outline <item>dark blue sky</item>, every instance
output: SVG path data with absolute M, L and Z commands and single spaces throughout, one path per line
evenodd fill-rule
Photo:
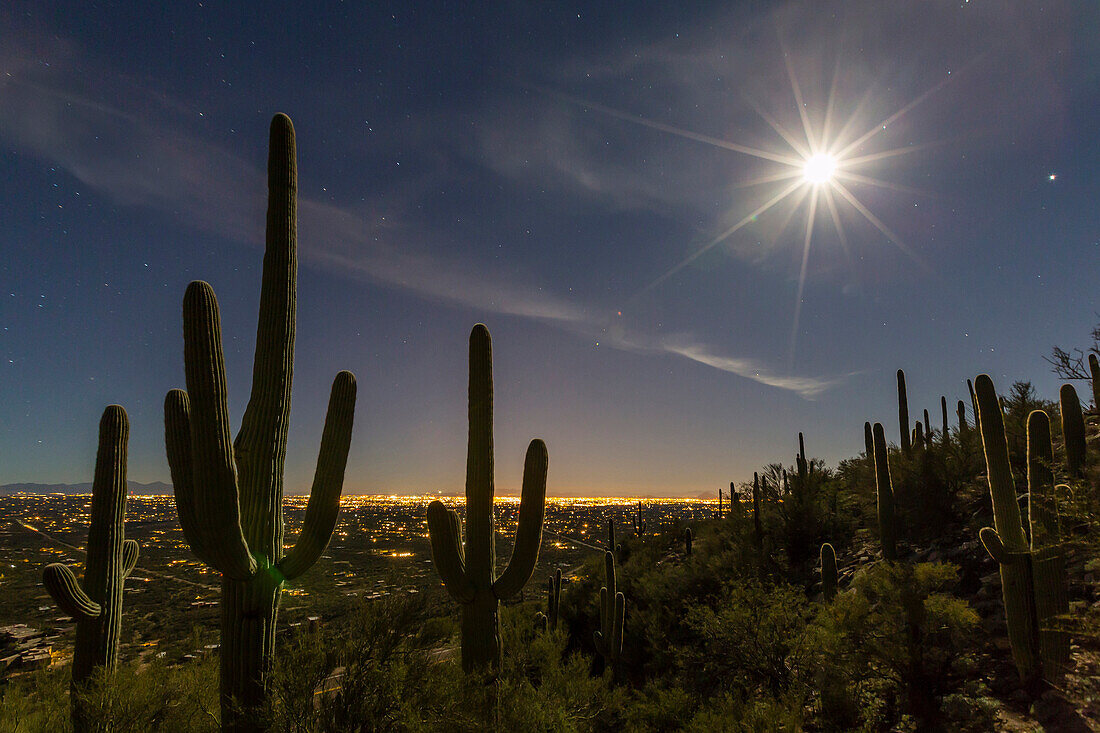
M 550 447 L 550 493 L 695 494 L 750 477 L 754 466 L 791 457 L 804 430 L 809 451 L 832 462 L 862 450 L 864 419 L 883 421 L 896 441 L 894 371 L 905 368 L 914 412 L 965 396 L 965 378 L 988 371 L 1003 391 L 1016 379 L 1031 379 L 1045 397 L 1056 397 L 1057 383 L 1040 357 L 1054 345 L 1083 345 L 1097 318 L 1096 278 L 1100 272 L 1100 45 L 1100 11 L 1094 3 L 816 2 L 785 3 L 631 3 L 509 3 L 505 9 L 430 3 L 164 4 L 8 3 L 0 16 L 0 483 L 89 481 L 99 414 L 109 402 L 125 405 L 132 421 L 130 478 L 166 481 L 161 405 L 166 390 L 183 384 L 180 304 L 189 280 L 209 280 L 221 300 L 234 425 L 248 393 L 261 263 L 267 126 L 273 112 L 287 112 L 297 126 L 300 184 L 298 336 L 287 489 L 308 489 L 331 378 L 342 367 L 356 372 L 361 386 L 346 491 L 397 493 L 460 489 L 464 477 L 466 340 L 471 325 L 485 321 L 494 335 L 498 486 L 516 490 L 527 441 L 542 436 Z M 814 188 L 792 166 L 821 146 L 839 155 L 838 179 Z M 786 199 L 751 217 L 788 188 Z

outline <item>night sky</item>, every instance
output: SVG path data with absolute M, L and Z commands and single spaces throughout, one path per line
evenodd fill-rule
M 378 493 L 460 491 L 465 476 L 467 336 L 473 323 L 489 325 L 495 350 L 497 482 L 501 494 L 517 490 L 525 446 L 535 436 L 548 444 L 550 494 L 696 495 L 748 477 L 763 463 L 792 460 L 802 430 L 810 453 L 833 462 L 863 450 L 863 420 L 881 421 L 897 441 L 895 369 L 907 370 L 911 415 L 966 396 L 965 379 L 987 371 L 1005 393 L 1014 379 L 1031 379 L 1043 397 L 1056 398 L 1058 383 L 1041 357 L 1054 345 L 1083 346 L 1097 321 L 1100 257 L 1100 12 L 1096 3 L 915 2 L 673 3 L 540 2 L 497 3 L 264 3 L 4 3 L 0 25 L 0 483 L 90 481 L 99 415 L 108 403 L 125 405 L 131 418 L 130 479 L 168 481 L 161 405 L 167 389 L 183 385 L 181 300 L 189 280 L 208 280 L 220 299 L 234 431 L 250 387 L 263 240 L 267 130 L 272 114 L 286 111 L 297 127 L 300 193 L 298 331 L 287 475 L 287 492 L 309 490 L 331 378 L 346 367 L 359 377 L 358 408 L 344 491 Z M 802 160 L 822 151 L 835 155 L 836 177 L 815 186 L 802 178 Z

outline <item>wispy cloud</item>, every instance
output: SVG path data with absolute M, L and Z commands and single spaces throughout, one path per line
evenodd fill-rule
M 118 204 L 155 209 L 201 231 L 252 244 L 263 242 L 264 173 L 250 162 L 194 133 L 184 117 L 194 114 L 185 104 L 130 86 L 119 91 L 110 104 L 84 95 L 76 77 L 58 63 L 48 69 L 10 52 L 0 59 L 0 138 L 19 152 L 45 158 Z M 602 334 L 602 308 L 564 299 L 527 280 L 453 257 L 444 257 L 416 243 L 432 242 L 439 235 L 378 198 L 352 208 L 299 196 L 300 253 L 305 260 L 337 273 L 408 291 L 429 300 L 539 320 L 585 337 Z M 674 354 L 763 384 L 811 398 L 828 388 L 836 380 L 775 376 L 754 360 L 720 355 L 689 337 L 656 340 L 617 338 L 604 343 L 624 351 Z M 639 198 L 653 201 L 652 191 L 621 189 L 623 176 L 606 176 L 594 166 L 588 184 L 627 205 Z M 563 145 L 578 131 L 567 125 L 549 135 Z M 88 64 L 69 47 L 67 64 Z M 114 76 L 101 69 L 104 79 Z

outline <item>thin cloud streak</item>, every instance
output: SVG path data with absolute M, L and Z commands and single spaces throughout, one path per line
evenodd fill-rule
M 8 61 L 0 88 L 0 136 L 20 152 L 50 160 L 87 185 L 122 205 L 147 207 L 166 213 L 199 230 L 255 245 L 263 241 L 265 175 L 253 165 L 221 147 L 182 131 L 172 117 L 179 115 L 181 105 L 167 105 L 168 120 L 139 115 L 81 96 L 62 80 L 51 84 L 24 77 L 21 67 Z M 444 259 L 409 244 L 414 241 L 431 241 L 432 232 L 400 224 L 373 204 L 354 210 L 299 196 L 299 222 L 302 257 L 333 272 L 412 292 L 428 300 L 538 320 L 584 337 L 601 336 L 604 323 L 594 313 L 603 311 L 543 293 L 537 285 L 511 281 L 464 262 Z M 776 376 L 755 360 L 719 355 L 687 335 L 653 341 L 619 338 L 604 342 L 621 351 L 675 355 L 807 398 L 817 396 L 838 380 Z M 164 101 L 151 98 L 132 100 L 134 109 L 166 108 Z

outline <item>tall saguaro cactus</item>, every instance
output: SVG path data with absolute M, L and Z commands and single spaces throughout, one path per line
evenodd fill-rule
M 96 668 L 114 669 L 117 661 L 123 602 L 123 584 L 137 562 L 139 551 L 138 542 L 124 538 L 124 518 L 127 495 L 126 474 L 129 425 L 126 412 L 121 406 L 111 405 L 105 409 L 100 422 L 98 447 L 93 483 L 91 513 L 84 578 L 82 584 L 67 565 L 56 563 L 47 565 L 43 572 L 43 584 L 60 608 L 76 620 L 76 635 L 72 668 L 72 681 L 74 688 L 89 678 Z M 86 729 L 77 698 L 73 696 L 73 725 L 78 732 Z
M 1034 605 L 1029 548 L 1023 527 L 1011 467 L 1002 414 L 993 382 L 987 374 L 977 376 L 974 384 L 978 408 L 978 416 L 994 513 L 995 529 L 985 527 L 980 533 L 980 539 L 993 558 L 999 563 L 1006 620 L 1015 663 L 1021 676 L 1028 681 L 1039 674 L 1038 643 Z
M 499 670 L 502 654 L 499 619 L 500 601 L 518 595 L 531 576 L 537 562 L 543 525 L 548 458 L 545 444 L 539 439 L 532 440 L 526 453 L 518 525 L 511 559 L 501 576 L 496 575 L 494 518 L 493 514 L 494 484 L 492 347 L 490 333 L 484 325 L 478 324 L 472 330 L 469 341 L 468 444 L 466 487 L 466 535 L 463 543 L 462 524 L 457 513 L 437 500 L 429 505 L 427 515 L 434 564 L 448 592 L 462 607 L 461 642 L 463 670 Z
M 595 647 L 605 661 L 606 666 L 612 668 L 613 678 L 616 673 L 622 649 L 622 638 L 625 614 L 625 595 L 617 589 L 617 578 L 614 554 L 605 551 L 605 565 L 606 583 L 600 590 L 600 630 L 595 631 L 593 635 Z
M 896 526 L 893 489 L 889 467 L 887 449 L 883 426 L 879 423 L 874 423 L 873 432 L 878 517 L 883 556 L 886 561 L 893 561 L 897 559 L 896 538 Z
M 548 579 L 547 585 L 548 591 L 548 613 L 547 613 L 550 629 L 556 629 L 558 624 L 560 603 L 561 581 L 562 576 L 560 568 L 556 568 L 554 573 Z
M 1091 383 L 1093 395 L 1093 406 L 1094 410 L 1100 410 L 1100 360 L 1095 353 L 1090 353 L 1088 357 L 1091 379 Z
M 296 159 L 294 130 L 289 118 L 279 113 L 271 122 L 269 151 L 267 231 L 251 394 L 236 441 L 231 441 L 219 310 L 212 286 L 202 281 L 191 282 L 185 293 L 183 307 L 186 390 L 171 390 L 165 400 L 166 446 L 180 522 L 189 545 L 200 560 L 222 574 L 220 684 L 223 729 L 235 731 L 261 730 L 257 712 L 264 704 L 274 652 L 275 628 L 281 586 L 308 570 L 324 551 L 336 522 L 353 422 L 356 388 L 353 374 L 341 371 L 333 382 L 313 485 L 301 533 L 293 550 L 283 556 L 283 478 L 291 391 L 296 309 Z
M 1073 386 L 1065 383 L 1060 389 L 1060 407 L 1062 430 L 1065 443 L 1065 453 L 1068 474 L 1072 477 L 1080 476 L 1085 466 L 1086 448 L 1084 419 L 1079 399 Z
M 911 448 L 908 406 L 904 371 L 898 368 L 897 375 L 897 383 L 899 410 L 899 421 L 901 446 L 904 453 L 908 454 Z

